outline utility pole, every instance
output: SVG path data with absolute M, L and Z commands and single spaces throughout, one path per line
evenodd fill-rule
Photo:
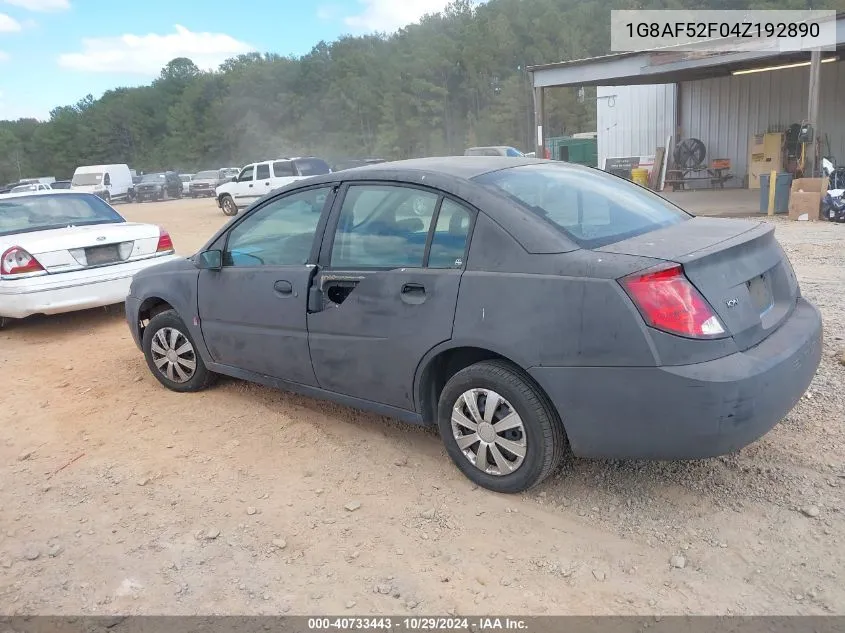
M 815 48 L 811 53 L 811 58 L 809 82 L 808 113 L 808 124 L 813 131 L 810 147 L 806 157 L 805 173 L 810 177 L 814 177 L 816 168 L 816 139 L 820 138 L 820 131 L 818 128 L 818 118 L 820 91 L 821 51 Z
M 21 164 L 20 163 L 19 150 L 15 149 L 15 158 L 18 171 L 19 175 L 19 180 L 23 179 L 22 178 Z
M 545 153 L 544 132 L 543 128 L 545 111 L 544 102 L 544 87 L 533 87 L 534 96 L 535 110 L 536 150 L 536 158 L 542 159 L 545 158 Z

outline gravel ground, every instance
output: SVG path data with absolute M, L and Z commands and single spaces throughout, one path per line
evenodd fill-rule
M 777 235 L 789 254 L 806 296 L 822 309 L 826 331 L 824 360 L 808 393 L 777 429 L 737 454 L 717 459 L 678 463 L 575 460 L 540 487 L 520 496 L 500 496 L 474 487 L 450 464 L 435 433 L 341 407 L 228 379 L 200 395 L 166 392 L 150 375 L 125 326 L 119 308 L 22 321 L 0 333 L 0 369 L 5 387 L 0 416 L 0 614 L 214 614 L 324 613 L 705 614 L 819 614 L 844 612 L 845 442 L 844 438 L 845 226 L 777 220 Z M 186 201 L 120 206 L 127 218 L 166 225 L 182 254 L 194 251 L 225 219 L 212 201 Z

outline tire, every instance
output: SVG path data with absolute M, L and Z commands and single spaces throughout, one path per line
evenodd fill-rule
M 221 208 L 225 216 L 233 216 L 237 215 L 238 210 L 236 205 L 232 197 L 228 194 L 224 194 L 221 199 Z
M 172 391 L 181 392 L 194 392 L 202 390 L 211 384 L 217 376 L 207 369 L 201 357 L 196 351 L 197 347 L 187 328 L 175 310 L 167 310 L 153 317 L 145 329 L 143 334 L 142 347 L 149 369 L 160 383 Z M 180 352 L 178 356 L 182 361 L 175 363 L 170 361 L 159 350 L 177 351 L 184 348 L 187 343 L 191 350 Z M 161 363 L 164 358 L 161 371 L 156 363 Z M 175 335 L 175 348 L 170 344 L 173 340 Z M 191 362 L 193 362 L 193 373 L 191 374 Z
M 454 463 L 471 481 L 484 488 L 500 493 L 519 493 L 539 484 L 559 466 L 567 446 L 567 442 L 563 426 L 557 413 L 546 396 L 524 372 L 505 361 L 494 360 L 477 363 L 458 372 L 447 382 L 440 396 L 438 407 L 438 427 L 447 452 Z M 458 406 L 464 421 L 472 424 L 473 414 L 464 395 L 476 403 L 477 419 L 481 419 L 489 397 L 498 396 L 497 407 L 491 419 L 495 425 L 516 412 L 520 427 L 511 425 L 498 430 L 485 421 L 486 427 L 476 426 L 477 432 L 473 433 L 470 427 L 453 423 L 453 410 Z M 484 445 L 484 457 L 487 467 L 483 472 L 476 464 L 483 437 L 490 438 L 490 442 Z M 468 443 L 460 447 L 453 427 L 457 427 L 459 436 L 467 438 Z M 500 443 L 505 443 L 516 452 L 511 452 Z M 521 462 L 518 451 L 523 452 Z

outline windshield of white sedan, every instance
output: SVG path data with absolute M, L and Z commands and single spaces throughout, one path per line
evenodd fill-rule
M 596 248 L 688 220 L 691 216 L 659 196 L 628 181 L 595 169 L 543 164 L 535 164 L 510 168 L 485 174 L 474 179 L 481 184 L 491 186 L 530 211 L 546 219 L 583 248 Z
M 37 195 L 0 199 L 0 236 L 74 226 L 124 222 L 123 218 L 99 198 L 87 195 L 64 194 L 62 195 Z
M 102 183 L 103 177 L 103 173 L 81 173 L 73 175 L 72 185 L 77 186 L 90 186 Z

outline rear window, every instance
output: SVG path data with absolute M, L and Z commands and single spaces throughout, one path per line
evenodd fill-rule
M 70 194 L 38 195 L 0 199 L 0 236 L 5 235 L 76 226 L 124 222 L 124 219 L 100 198 L 92 195 Z
M 203 171 L 196 174 L 193 178 L 193 180 L 214 179 L 218 178 L 218 171 Z
M 659 196 L 626 180 L 596 169 L 549 164 L 536 164 L 510 168 L 476 176 L 475 181 L 511 199 L 527 210 L 544 218 L 583 248 L 596 248 L 685 221 L 692 216 Z
M 321 175 L 331 173 L 331 170 L 329 166 L 325 161 L 318 159 L 303 159 L 295 161 L 301 176 L 310 176 Z

